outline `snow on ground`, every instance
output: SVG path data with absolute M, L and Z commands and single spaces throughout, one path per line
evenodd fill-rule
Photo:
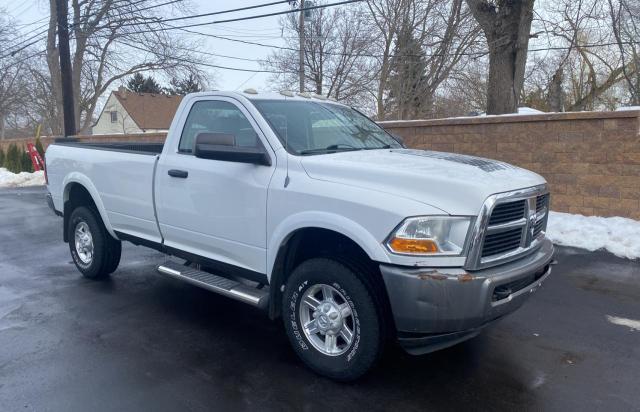
M 581 248 L 593 251 L 600 249 L 604 249 L 620 257 L 631 259 L 640 259 L 640 221 L 619 217 L 606 217 L 587 216 L 556 212 L 550 212 L 548 225 L 547 236 L 556 244 Z
M 7 187 L 20 187 L 44 185 L 45 183 L 44 172 L 40 171 L 31 173 L 27 172 L 21 172 L 17 174 L 13 173 L 9 171 L 5 168 L 0 168 L 0 188 Z

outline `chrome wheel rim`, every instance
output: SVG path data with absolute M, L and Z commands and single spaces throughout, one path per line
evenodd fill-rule
M 338 356 L 344 354 L 353 344 L 355 324 L 351 305 L 337 289 L 329 285 L 323 284 L 315 284 L 304 292 L 300 305 L 299 312 L 303 333 L 315 349 L 325 355 L 332 356 Z
M 94 252 L 94 248 L 93 239 L 89 228 L 86 222 L 79 222 L 75 228 L 74 236 L 75 246 L 76 251 L 79 258 L 82 263 L 88 265 L 92 263 Z

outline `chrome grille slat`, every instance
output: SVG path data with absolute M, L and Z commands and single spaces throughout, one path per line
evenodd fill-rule
M 524 199 L 519 201 L 499 204 L 494 208 L 489 221 L 489 226 L 491 226 L 515 220 L 525 217 L 526 205 Z

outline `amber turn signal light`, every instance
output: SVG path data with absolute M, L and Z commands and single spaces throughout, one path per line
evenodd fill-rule
M 398 253 L 411 253 L 415 254 L 436 253 L 439 251 L 437 244 L 433 240 L 429 239 L 413 239 L 401 238 L 395 237 L 389 241 L 388 246 L 394 251 Z

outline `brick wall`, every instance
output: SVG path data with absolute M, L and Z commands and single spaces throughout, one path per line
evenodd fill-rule
M 387 130 L 404 138 L 408 146 L 421 149 L 454 152 L 502 160 L 534 171 L 545 177 L 549 183 L 552 194 L 552 210 L 602 216 L 623 216 L 640 220 L 640 110 L 613 112 L 585 112 L 513 116 L 482 117 L 400 122 L 381 122 Z

